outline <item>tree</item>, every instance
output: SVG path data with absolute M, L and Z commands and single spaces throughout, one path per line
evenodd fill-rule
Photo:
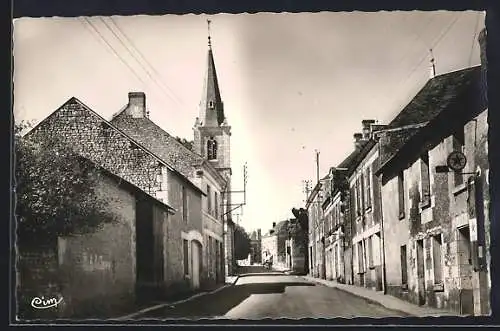
M 50 243 L 59 236 L 68 236 L 92 232 L 96 230 L 105 223 L 112 223 L 116 221 L 115 215 L 109 211 L 109 203 L 111 198 L 104 198 L 97 194 L 97 187 L 101 174 L 96 166 L 86 161 L 66 147 L 53 137 L 46 137 L 36 140 L 23 138 L 20 133 L 27 127 L 23 123 L 15 127 L 15 170 L 16 216 L 18 240 L 26 244 L 33 244 L 42 240 Z
M 307 274 L 309 271 L 309 261 L 307 249 L 309 240 L 308 236 L 309 232 L 309 222 L 307 210 L 303 208 L 295 209 L 297 208 L 292 208 L 292 213 L 295 217 L 295 221 L 290 223 L 289 228 L 290 233 L 294 238 L 300 242 L 300 246 L 303 250 L 304 256 L 304 270 Z
M 234 236 L 235 256 L 236 260 L 240 260 L 248 258 L 249 253 L 250 255 L 251 249 L 251 241 L 249 236 L 246 232 L 242 226 L 236 225 L 235 228 L 234 232 Z
M 175 139 L 185 147 L 191 151 L 193 151 L 193 141 L 189 141 L 184 138 L 181 138 L 177 136 Z

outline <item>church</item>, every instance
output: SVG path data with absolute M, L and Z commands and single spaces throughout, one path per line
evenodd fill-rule
M 209 35 L 206 73 L 198 117 L 194 121 L 192 147 L 186 146 L 149 119 L 145 92 L 129 92 L 127 103 L 108 120 L 73 96 L 23 137 L 34 142 L 57 136 L 57 143 L 69 148 L 103 171 L 102 187 L 97 191 L 105 198 L 111 200 L 110 207 L 118 216 L 118 223 L 84 236 L 77 235 L 66 238 L 58 238 L 50 263 L 54 264 L 63 276 L 58 287 L 66 303 L 60 316 L 72 316 L 86 309 L 86 305 L 94 307 L 100 296 L 104 296 L 106 304 L 111 307 L 114 302 L 118 305 L 127 300 L 157 300 L 182 292 L 187 292 L 210 288 L 225 282 L 226 276 L 234 274 L 234 225 L 231 214 L 231 182 L 230 143 L 231 129 L 225 116 L 217 75 L 211 41 Z M 22 278 L 26 286 L 32 283 L 31 289 L 41 287 L 26 273 Z M 113 305 L 112 311 L 120 310 Z

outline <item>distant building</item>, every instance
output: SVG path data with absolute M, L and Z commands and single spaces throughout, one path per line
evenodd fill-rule
M 262 240 L 261 229 L 252 232 L 251 236 L 250 234 L 251 246 L 250 259 L 250 263 L 262 263 Z
M 280 269 L 286 269 L 287 265 L 286 260 L 287 255 L 286 252 L 286 242 L 289 236 L 288 233 L 288 220 L 277 223 L 273 223 L 273 228 L 269 230 L 269 232 L 262 237 L 262 259 L 265 260 L 267 256 L 271 255 L 273 258 L 273 267 Z

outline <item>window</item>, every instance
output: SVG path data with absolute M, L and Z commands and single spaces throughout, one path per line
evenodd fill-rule
M 181 189 L 182 199 L 182 207 L 181 211 L 182 215 L 182 220 L 185 222 L 187 222 L 188 216 L 187 195 L 186 193 L 186 189 L 183 185 Z
M 211 99 L 209 102 L 209 109 L 213 109 L 214 107 L 214 103 Z
M 426 152 L 420 157 L 421 163 L 420 161 L 421 167 L 421 184 L 422 204 L 427 205 L 430 203 L 430 183 L 429 160 L 429 156 L 428 152 Z
M 212 198 L 211 189 L 211 188 L 208 184 L 207 187 L 207 192 L 206 190 L 207 198 L 207 210 L 209 214 L 212 214 L 212 201 L 211 196 Z
M 367 240 L 368 254 L 368 264 L 369 268 L 372 268 L 374 266 L 373 251 L 373 244 L 374 236 L 371 236 L 366 239 Z
M 185 275 L 189 275 L 189 244 L 188 240 L 184 239 L 183 241 L 183 245 L 184 263 L 184 273 Z
M 214 192 L 214 217 L 217 218 L 218 218 L 218 196 L 217 192 Z
M 464 151 L 465 141 L 465 137 L 464 128 L 462 127 L 456 131 L 453 135 L 453 151 L 457 151 L 462 152 Z M 458 186 L 464 183 L 463 176 L 462 174 L 458 172 L 454 172 L 454 178 L 455 186 Z
M 363 213 L 365 206 L 365 199 L 364 195 L 365 189 L 365 177 L 363 172 L 361 172 L 360 179 L 359 178 L 360 184 L 360 188 L 361 202 L 361 206 L 360 204 L 361 210 L 359 210 Z
M 217 158 L 217 141 L 212 137 L 211 136 L 207 142 L 207 156 L 208 160 L 216 160 Z
M 408 283 L 407 264 L 407 250 L 406 245 L 402 245 L 400 249 L 401 269 L 401 284 L 403 285 L 407 285 Z
M 432 245 L 433 253 L 433 259 L 434 279 L 434 283 L 437 284 L 442 284 L 443 282 L 443 278 L 442 255 L 442 241 L 441 234 L 434 236 L 433 237 Z
M 365 175 L 366 183 L 365 187 L 366 189 L 366 207 L 367 209 L 371 208 L 372 204 L 372 198 L 371 179 L 371 167 L 368 167 L 366 170 L 366 177 Z
M 363 243 L 361 240 L 358 244 L 358 273 L 364 273 L 364 256 L 363 247 Z
M 404 195 L 404 175 L 403 171 L 401 171 L 398 176 L 398 189 L 399 209 L 399 215 L 400 219 L 404 218 L 405 206 Z
M 361 206 L 360 191 L 359 178 L 357 178 L 355 184 L 355 189 L 356 201 L 355 199 L 356 207 L 356 215 L 359 216 L 361 215 Z
M 213 249 L 213 238 L 209 236 L 208 243 L 208 247 L 209 265 L 209 269 L 210 271 L 213 267 L 214 260 L 213 257 L 214 252 Z

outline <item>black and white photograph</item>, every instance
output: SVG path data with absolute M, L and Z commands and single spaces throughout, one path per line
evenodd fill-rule
M 490 316 L 491 312 L 491 225 L 488 101 L 485 10 L 393 11 L 152 15 L 22 17 L 13 19 L 13 98 L 15 171 L 15 314 L 17 322 L 78 321 L 84 320 L 126 322 L 212 319 L 220 321 L 279 319 L 327 319 Z

